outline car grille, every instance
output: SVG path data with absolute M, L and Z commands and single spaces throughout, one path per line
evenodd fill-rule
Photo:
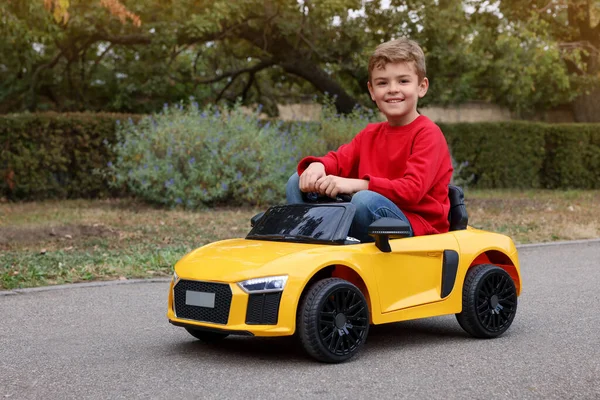
M 191 320 L 223 324 L 227 324 L 228 320 L 232 297 L 232 293 L 228 284 L 205 282 L 186 280 L 181 280 L 174 286 L 174 305 L 176 317 Z M 195 306 L 186 304 L 186 291 L 191 291 L 211 293 L 215 294 L 214 308 Z
M 282 292 L 278 292 L 276 293 L 252 294 L 249 297 L 246 316 L 246 324 L 254 324 L 276 325 L 278 320 L 279 305 L 280 303 Z

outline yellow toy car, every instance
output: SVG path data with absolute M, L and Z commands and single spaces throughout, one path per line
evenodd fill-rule
M 205 342 L 220 340 L 231 334 L 255 336 L 284 336 L 296 334 L 308 354 L 320 361 L 333 363 L 345 361 L 355 355 L 365 342 L 370 326 L 419 318 L 456 314 L 459 323 L 470 335 L 481 338 L 493 338 L 506 331 L 514 320 L 521 288 L 521 280 L 517 250 L 509 237 L 469 227 L 462 189 L 450 186 L 450 232 L 438 235 L 407 237 L 409 225 L 397 219 L 383 218 L 374 222 L 368 229 L 375 243 L 364 243 L 347 236 L 355 210 L 351 203 L 301 204 L 275 206 L 252 218 L 252 229 L 245 238 L 219 241 L 197 249 L 183 257 L 176 265 L 169 293 L 167 318 L 174 325 L 184 327 L 191 335 Z

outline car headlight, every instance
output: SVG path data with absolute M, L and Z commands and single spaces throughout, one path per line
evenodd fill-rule
M 173 279 L 172 277 L 173 285 L 176 285 L 178 282 L 180 278 L 179 277 L 175 271 L 173 273 Z
M 260 293 L 278 292 L 283 291 L 287 281 L 288 276 L 275 276 L 271 277 L 268 277 L 251 279 L 237 283 L 239 287 L 247 293 L 251 294 Z

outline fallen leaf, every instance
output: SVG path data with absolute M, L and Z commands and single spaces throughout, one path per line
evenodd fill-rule
M 64 237 L 68 239 L 72 239 L 72 235 L 68 234 L 67 233 Z
M 41 253 L 42 255 L 47 253 L 47 249 L 41 249 L 40 251 L 40 255 Z
M 118 279 L 118 280 L 123 281 L 127 280 L 127 278 L 123 276 L 120 276 Z
M 69 251 L 73 249 L 73 246 L 70 246 L 66 248 L 65 247 L 64 251 Z

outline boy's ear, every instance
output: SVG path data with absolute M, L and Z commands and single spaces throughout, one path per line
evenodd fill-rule
M 373 88 L 371 84 L 370 79 L 367 83 L 368 88 L 372 101 L 375 101 L 375 97 L 373 92 Z
M 429 86 L 429 82 L 427 78 L 425 76 L 419 85 L 418 93 L 419 97 L 420 98 L 424 97 L 427 92 Z

